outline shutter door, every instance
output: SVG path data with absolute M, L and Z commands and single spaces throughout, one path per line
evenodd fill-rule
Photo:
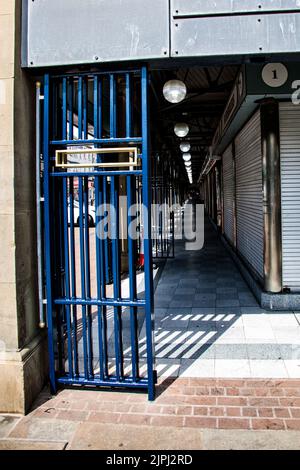
M 280 133 L 281 163 L 282 219 L 282 250 L 283 260 L 282 265 L 283 287 L 287 287 L 295 291 L 300 291 L 300 106 L 296 106 L 291 103 L 280 103 Z
M 223 155 L 222 159 L 223 169 L 223 188 L 224 210 L 224 232 L 227 239 L 234 245 L 234 200 L 235 188 L 234 169 L 232 151 L 232 144 L 226 150 Z
M 260 113 L 258 110 L 245 126 L 236 138 L 235 142 L 236 172 L 237 235 L 237 247 L 238 251 L 249 264 L 252 269 L 262 280 L 264 276 L 264 228 L 263 205 L 262 166 L 261 132 Z

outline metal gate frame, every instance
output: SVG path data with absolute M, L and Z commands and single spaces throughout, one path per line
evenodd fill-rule
M 87 140 L 86 135 L 77 140 L 67 140 L 67 117 L 62 121 L 62 140 L 53 140 L 50 132 L 51 96 L 52 79 L 60 77 L 62 81 L 62 107 L 63 115 L 67 116 L 67 93 L 66 81 L 70 74 L 60 75 L 51 75 L 47 73 L 44 77 L 44 110 L 43 133 L 44 185 L 45 212 L 44 211 L 47 312 L 49 359 L 50 367 L 50 383 L 52 391 L 56 392 L 58 384 L 95 386 L 124 387 L 147 390 L 149 400 L 154 400 L 155 394 L 156 374 L 154 370 L 154 335 L 153 296 L 152 253 L 151 226 L 151 171 L 149 151 L 148 104 L 148 72 L 146 66 L 133 70 L 125 70 L 109 72 L 105 71 L 72 74 L 77 77 L 94 76 L 94 96 L 97 96 L 97 89 L 98 77 L 105 75 L 110 76 L 110 135 L 108 139 L 99 138 L 96 133 L 96 138 Z M 53 150 L 60 146 L 93 144 L 95 148 L 103 144 L 120 145 L 125 146 L 133 142 L 141 146 L 142 168 L 116 171 L 110 171 L 109 175 L 125 176 L 130 179 L 131 174 L 142 178 L 142 195 L 144 207 L 148 209 L 144 222 L 144 255 L 145 297 L 141 301 L 133 297 L 133 291 L 130 287 L 130 300 L 122 299 L 120 293 L 114 288 L 114 298 L 107 299 L 98 294 L 96 298 L 72 298 L 67 288 L 65 298 L 55 298 L 52 255 L 53 243 L 53 228 L 51 199 L 53 195 L 53 182 L 57 177 L 66 179 L 71 175 L 65 171 L 53 170 Z M 55 339 L 54 320 L 56 309 L 63 305 L 69 309 L 72 305 L 84 306 L 113 307 L 114 311 L 119 310 L 121 306 L 128 307 L 132 311 L 142 307 L 145 312 L 147 357 L 147 377 L 139 378 L 135 356 L 138 338 L 132 346 L 132 359 L 135 370 L 129 378 L 119 373 L 115 376 L 103 374 L 103 368 L 101 375 L 75 375 L 72 366 L 72 356 L 68 357 L 70 366 L 68 372 L 63 376 L 58 375 L 55 364 Z M 126 78 L 126 137 L 118 138 L 115 133 L 116 111 L 115 78 L 116 74 L 123 74 Z M 141 89 L 141 137 L 132 137 L 131 130 L 131 105 L 130 78 L 132 73 L 140 73 Z M 94 104 L 94 114 L 95 122 L 99 122 L 98 107 Z M 73 339 L 69 317 L 67 327 L 71 344 Z M 82 103 L 78 107 L 78 115 L 87 111 L 81 109 Z M 130 286 L 134 282 L 131 268 L 130 275 Z M 133 248 L 129 241 L 129 252 Z M 102 177 L 106 172 L 101 172 Z M 126 195 L 130 199 L 131 195 Z

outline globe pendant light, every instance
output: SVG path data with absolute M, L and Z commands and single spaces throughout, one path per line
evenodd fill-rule
M 166 100 L 171 103 L 179 103 L 185 99 L 187 93 L 187 89 L 185 84 L 182 81 L 178 80 L 171 80 L 167 82 L 166 82 L 163 88 L 163 94 Z
M 186 142 L 184 142 L 180 144 L 180 150 L 184 153 L 186 153 L 190 151 L 191 147 L 190 143 Z
M 191 154 L 189 153 L 184 153 L 183 156 L 183 160 L 186 162 L 191 161 Z
M 191 162 L 185 162 L 185 166 L 188 168 L 191 167 L 192 163 L 191 165 Z
M 189 126 L 185 123 L 177 123 L 174 127 L 174 129 L 175 135 L 182 138 L 187 136 L 189 132 Z

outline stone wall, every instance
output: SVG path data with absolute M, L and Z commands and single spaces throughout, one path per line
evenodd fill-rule
M 0 411 L 24 413 L 28 409 L 44 383 L 47 369 L 47 360 L 45 337 L 38 329 L 37 277 L 36 268 L 35 176 L 35 79 L 21 69 L 21 0 L 5 0 L 0 2 L 0 177 Z

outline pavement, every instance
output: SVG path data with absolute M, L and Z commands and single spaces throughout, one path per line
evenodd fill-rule
M 63 389 L 54 397 L 45 387 L 27 416 L 0 415 L 0 449 L 57 449 L 64 450 L 83 449 L 148 450 L 261 449 L 300 449 L 300 312 L 268 312 L 261 309 L 211 225 L 206 220 L 204 248 L 197 252 L 186 252 L 184 242 L 176 241 L 176 257 L 167 261 L 158 283 L 155 295 L 155 324 L 156 368 L 159 376 L 155 402 L 149 402 L 145 393 L 109 390 Z M 145 359 L 145 325 L 140 325 L 139 342 L 142 370 Z M 130 349 L 124 353 L 130 358 Z

